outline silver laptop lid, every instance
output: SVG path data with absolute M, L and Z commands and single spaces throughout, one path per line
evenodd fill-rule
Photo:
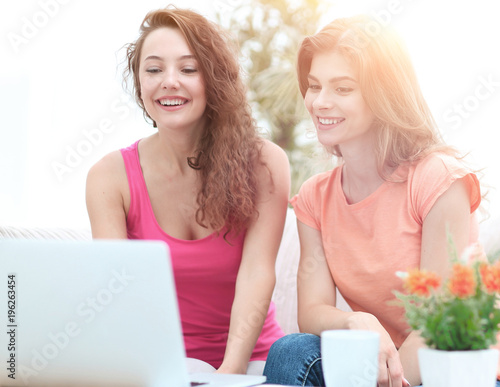
M 0 336 L 0 352 L 3 365 L 0 369 L 0 385 L 7 386 L 150 386 L 184 387 L 189 385 L 174 283 L 167 245 L 161 242 L 131 241 L 48 241 L 0 240 L 0 319 L 5 333 Z

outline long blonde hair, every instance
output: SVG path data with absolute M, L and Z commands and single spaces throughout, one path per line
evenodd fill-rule
M 300 91 L 304 97 L 308 86 L 307 78 L 314 53 L 335 51 L 343 56 L 354 68 L 358 75 L 358 79 L 363 97 L 376 117 L 377 123 L 377 162 L 379 173 L 382 177 L 387 178 L 384 169 L 385 165 L 393 166 L 416 161 L 437 150 L 459 157 L 457 151 L 444 143 L 437 129 L 436 123 L 420 89 L 415 72 L 406 49 L 399 37 L 392 31 L 366 16 L 358 16 L 336 20 L 326 26 L 316 34 L 305 38 L 300 46 L 297 63 L 297 70 Z M 342 157 L 340 147 L 336 146 L 330 151 L 337 157 Z

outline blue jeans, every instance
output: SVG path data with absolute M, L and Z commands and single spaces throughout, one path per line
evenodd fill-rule
M 299 333 L 285 336 L 274 343 L 269 352 L 264 370 L 264 374 L 267 378 L 267 384 L 273 384 L 295 386 L 325 386 L 321 364 L 320 339 L 317 335 Z M 500 387 L 500 383 L 498 380 L 495 387 Z
M 320 337 L 310 334 L 304 334 L 301 333 L 288 335 L 276 341 L 270 349 L 264 370 L 264 375 L 268 378 L 266 383 L 295 386 L 324 386 L 323 374 L 321 366 Z

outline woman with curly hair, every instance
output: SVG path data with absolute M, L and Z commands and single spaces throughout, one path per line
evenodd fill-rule
M 231 47 L 228 39 L 216 25 L 193 11 L 168 7 L 148 13 L 141 26 L 139 39 L 127 46 L 128 65 L 124 75 L 132 78 L 137 102 L 157 130 L 153 135 L 139 140 L 127 148 L 110 153 L 92 167 L 87 177 L 87 206 L 94 238 L 119 238 L 161 240 L 168 243 L 171 253 L 187 357 L 208 363 L 222 373 L 261 373 L 270 345 L 283 334 L 275 319 L 274 307 L 270 301 L 275 282 L 274 265 L 285 221 L 290 182 L 288 160 L 285 153 L 276 145 L 259 137 L 247 102 L 236 53 Z

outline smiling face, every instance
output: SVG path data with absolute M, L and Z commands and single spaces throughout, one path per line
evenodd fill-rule
M 205 85 L 198 63 L 180 30 L 176 28 L 164 27 L 151 32 L 145 40 L 141 52 L 139 73 L 141 96 L 145 108 L 149 115 L 156 123 L 159 128 L 190 130 L 196 132 L 203 128 L 206 104 Z
M 375 118 L 374 114 L 363 99 L 357 77 L 352 67 L 341 55 L 335 52 L 320 52 L 313 55 L 308 77 L 308 86 L 305 96 L 305 105 L 312 118 L 317 131 L 318 139 L 325 147 L 330 148 L 338 144 L 342 149 L 348 146 L 358 144 L 365 144 L 371 146 L 374 133 L 372 129 Z

